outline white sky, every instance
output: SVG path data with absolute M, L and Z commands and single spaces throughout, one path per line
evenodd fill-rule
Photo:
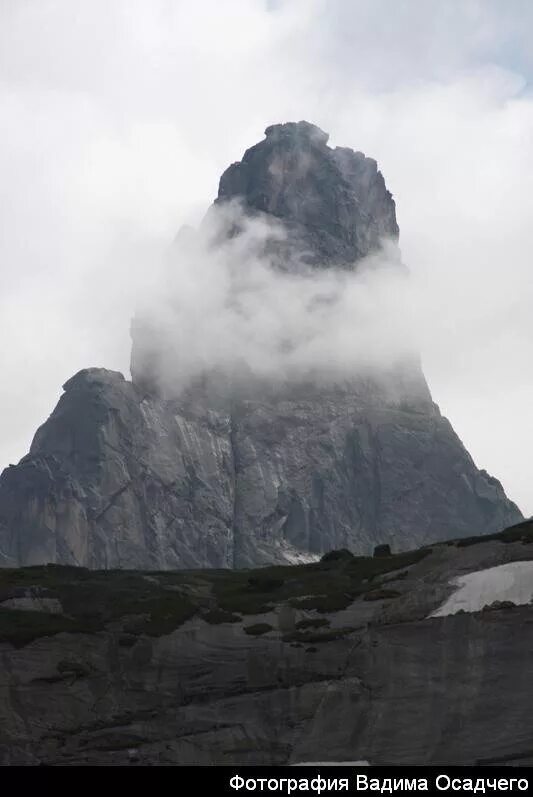
M 330 133 L 330 144 L 354 147 L 377 159 L 396 201 L 403 256 L 424 299 L 421 348 L 425 370 L 436 401 L 452 422 L 478 464 L 498 477 L 526 514 L 533 513 L 533 376 L 532 270 L 533 164 L 533 3 L 521 0 L 188 0 L 0 0 L 0 335 L 2 339 L 0 409 L 0 465 L 18 460 L 27 450 L 34 431 L 52 409 L 67 378 L 83 367 L 98 365 L 129 372 L 129 317 L 154 263 L 183 222 L 195 223 L 216 194 L 220 172 L 260 138 L 269 123 L 307 119 Z

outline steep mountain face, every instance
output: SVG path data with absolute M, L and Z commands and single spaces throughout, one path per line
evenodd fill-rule
M 217 204 L 240 198 L 248 210 L 269 214 L 283 221 L 293 244 L 309 263 L 324 267 L 335 265 L 351 267 L 363 257 L 380 248 L 383 239 L 398 240 L 399 231 L 395 214 L 395 204 L 375 161 L 347 148 L 332 149 L 327 146 L 328 136 L 315 126 L 305 122 L 269 126 L 266 130 L 264 141 L 247 150 L 241 162 L 231 165 L 221 177 Z
M 5 470 L 0 480 L 0 565 L 11 566 L 52 562 L 102 568 L 241 567 L 312 560 L 337 547 L 368 554 L 375 544 L 389 542 L 396 551 L 449 537 L 495 532 L 523 517 L 496 479 L 479 470 L 433 401 L 416 357 L 378 373 L 349 374 L 340 382 L 295 381 L 279 384 L 252 379 L 233 383 L 212 373 L 180 394 L 170 395 L 159 388 L 156 367 L 162 343 L 156 327 L 139 319 L 133 328 L 132 383 L 105 369 L 87 369 L 70 378 L 57 408 L 36 434 L 28 457 Z M 287 235 L 271 244 L 273 265 L 282 269 L 296 267 L 357 269 L 360 259 L 378 251 L 386 238 L 391 263 L 403 270 L 397 246 L 398 231 L 394 202 L 374 161 L 348 149 L 328 147 L 326 133 L 302 121 L 267 128 L 266 137 L 223 174 L 215 209 L 239 201 L 245 216 L 278 220 Z M 224 234 L 239 235 L 238 225 Z
M 355 558 L 341 551 L 316 564 L 258 570 L 146 573 L 85 571 L 53 566 L 0 571 L 0 646 L 2 673 L 0 685 L 0 765 L 249 764 L 293 764 L 317 761 L 367 761 L 372 765 L 417 765 L 532 764 L 533 718 L 528 700 L 533 639 L 532 619 L 533 524 L 526 522 L 493 538 L 462 540 L 395 556 Z M 529 573 L 526 591 L 512 593 L 512 570 Z M 483 585 L 465 600 L 457 582 Z

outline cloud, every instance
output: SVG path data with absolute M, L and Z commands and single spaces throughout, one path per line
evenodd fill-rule
M 138 306 L 135 323 L 135 374 L 141 378 L 148 374 L 167 397 L 178 395 L 206 373 L 231 374 L 238 379 L 258 378 L 270 384 L 307 380 L 346 381 L 358 373 L 373 376 L 394 370 L 402 362 L 416 358 L 417 345 L 416 318 L 410 311 L 415 305 L 411 284 L 393 243 L 384 241 L 382 250 L 358 263 L 356 271 L 306 266 L 298 249 L 288 254 L 287 232 L 280 223 L 264 215 L 249 217 L 237 201 L 213 207 L 198 231 L 187 230 L 162 262 L 150 289 L 146 288 Z M 402 385 L 398 384 L 390 400 L 401 399 Z M 227 231 L 237 229 L 239 234 L 228 238 Z M 419 385 L 424 400 L 428 395 L 423 385 Z
M 453 422 L 478 464 L 501 478 L 509 494 L 526 511 L 533 512 L 533 492 L 529 462 L 533 439 L 533 383 L 528 374 L 533 346 L 530 310 L 533 290 L 530 264 L 532 200 L 527 181 L 533 158 L 530 34 L 533 10 L 530 3 L 403 0 L 392 5 L 386 0 L 311 0 L 145 1 L 6 0 L 0 7 L 0 167 L 1 261 L 0 332 L 3 339 L 0 456 L 5 465 L 25 454 L 34 429 L 52 409 L 64 381 L 80 368 L 96 364 L 129 371 L 129 320 L 138 297 L 154 283 L 157 264 L 182 223 L 197 224 L 216 193 L 219 174 L 274 122 L 307 119 L 330 133 L 332 143 L 361 150 L 376 158 L 396 199 L 403 257 L 411 270 L 424 366 L 437 402 Z

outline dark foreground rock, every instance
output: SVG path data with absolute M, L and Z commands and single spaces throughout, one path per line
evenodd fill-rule
M 1 571 L 0 576 L 0 721 L 0 763 L 6 765 L 157 764 L 291 764 L 309 761 L 368 761 L 373 765 L 514 763 L 524 765 L 533 762 L 533 719 L 528 698 L 533 646 L 533 608 L 529 605 L 428 618 L 452 592 L 451 577 L 516 561 L 533 560 L 533 526 L 529 521 L 492 539 L 460 541 L 393 556 L 359 558 L 342 553 L 315 564 L 244 571 L 150 572 L 100 572 L 53 566 Z

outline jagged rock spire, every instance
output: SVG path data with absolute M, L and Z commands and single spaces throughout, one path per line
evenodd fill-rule
M 314 125 L 302 121 L 297 123 L 276 124 L 265 128 L 265 139 L 246 151 L 241 161 L 233 164 L 224 172 L 220 180 L 217 203 L 238 199 L 251 211 L 270 214 L 283 222 L 308 256 L 308 262 L 321 267 L 332 265 L 354 266 L 358 260 L 379 249 L 383 241 L 397 241 L 399 235 L 394 202 L 375 160 L 348 148 L 331 148 L 327 145 L 328 135 Z
M 229 567 L 314 560 L 330 549 L 347 548 L 356 553 L 370 553 L 376 544 L 390 544 L 396 551 L 447 538 L 494 532 L 521 519 L 521 511 L 506 497 L 500 482 L 477 468 L 452 428 L 433 403 L 421 371 L 416 365 L 339 384 L 293 384 L 288 391 L 269 384 L 253 396 L 237 397 L 226 408 L 211 404 L 205 391 L 190 391 L 186 397 L 165 400 L 142 384 L 142 361 L 138 379 L 128 383 L 121 375 L 101 369 L 86 369 L 68 381 L 56 409 L 35 435 L 30 454 L 0 477 L 0 566 L 53 562 L 103 568 Z M 265 139 L 251 148 L 222 175 L 217 205 L 239 200 L 245 212 L 279 220 L 285 225 L 292 247 L 301 248 L 313 266 L 353 268 L 387 238 L 394 248 L 398 235 L 394 202 L 374 161 L 351 149 L 329 147 L 326 133 L 305 122 L 268 126 Z M 146 363 L 157 355 L 158 335 L 146 342 L 148 331 L 139 325 L 135 344 L 145 345 Z

